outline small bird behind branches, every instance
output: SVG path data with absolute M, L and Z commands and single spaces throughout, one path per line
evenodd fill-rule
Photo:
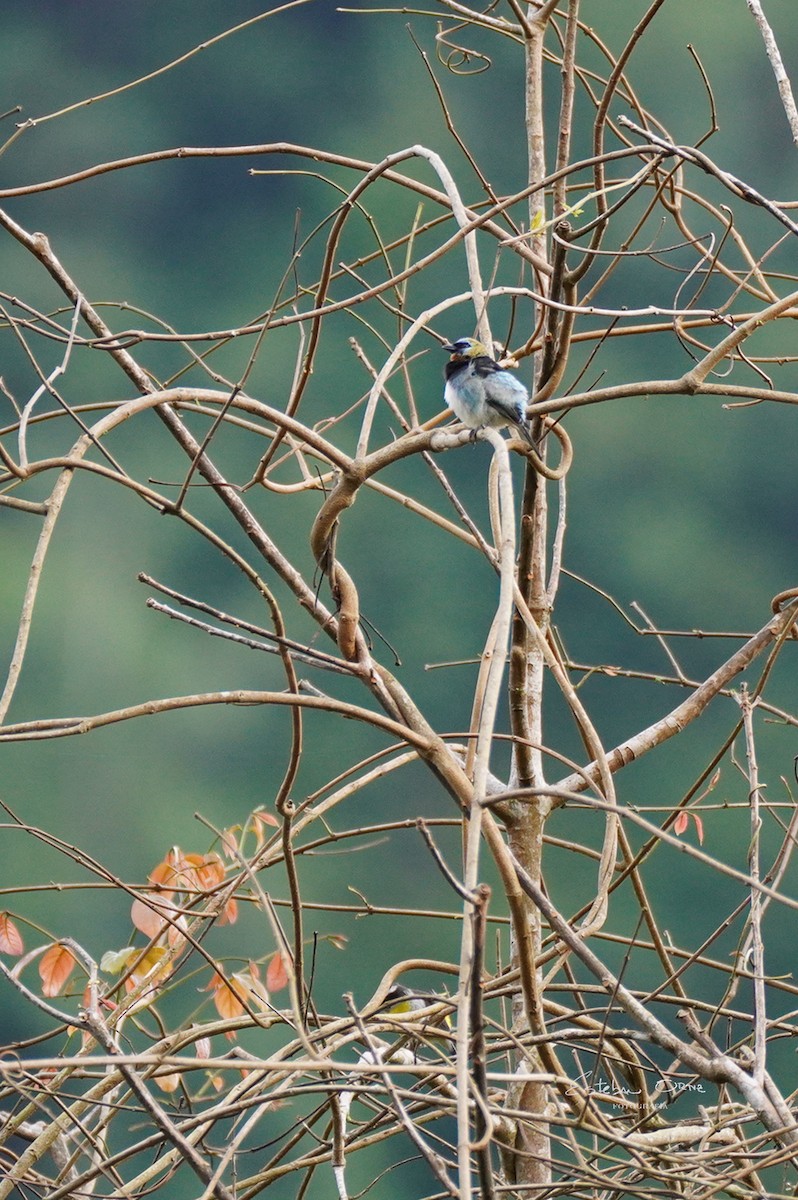
M 413 1014 L 449 998 L 425 992 L 418 992 L 399 984 L 394 984 L 389 990 L 381 1007 L 387 1013 L 400 1015 Z M 449 1040 L 452 1023 L 449 1014 L 435 1017 L 425 1032 L 432 1039 Z
M 526 387 L 511 373 L 491 358 L 485 346 L 475 339 L 464 337 L 442 347 L 452 355 L 445 368 L 445 402 L 466 426 L 475 431 L 486 426 L 493 427 L 509 426 L 520 434 L 529 445 L 534 445 L 527 416 L 527 406 L 530 398 Z

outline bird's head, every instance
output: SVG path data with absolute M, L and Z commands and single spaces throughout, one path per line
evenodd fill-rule
M 423 992 L 416 992 L 402 985 L 394 984 L 387 993 L 381 1009 L 391 1015 L 410 1015 L 446 1000 L 447 998 Z M 443 1039 L 450 1041 L 452 1024 L 451 1017 L 447 1014 L 435 1017 L 426 1031 L 426 1037 L 436 1041 Z
M 464 337 L 444 345 L 443 349 L 450 353 L 454 361 L 466 361 L 480 357 L 489 357 L 489 353 L 485 346 L 477 340 L 469 337 Z
M 381 1007 L 391 1013 L 401 1014 L 411 1012 L 420 1009 L 433 1002 L 432 999 L 427 1000 L 416 994 L 411 989 L 401 985 L 394 985 L 389 990 Z

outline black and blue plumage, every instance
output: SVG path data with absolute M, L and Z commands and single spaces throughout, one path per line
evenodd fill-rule
M 527 406 L 530 399 L 528 391 L 518 378 L 491 358 L 485 346 L 475 339 L 464 337 L 443 346 L 452 355 L 445 368 L 445 400 L 447 405 L 468 428 L 475 430 L 486 427 L 508 426 L 517 431 L 530 445 L 534 444 L 527 416 Z

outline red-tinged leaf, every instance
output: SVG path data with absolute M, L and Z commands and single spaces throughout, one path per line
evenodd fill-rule
M 211 1074 L 209 1078 L 212 1085 L 217 1092 L 221 1092 L 224 1087 L 224 1080 L 222 1076 L 218 1074 Z
M 199 886 L 202 890 L 209 891 L 213 889 L 223 882 L 225 877 L 225 869 L 220 857 L 216 852 L 203 856 L 198 856 L 199 860 L 196 865 L 195 872 Z
M 289 981 L 289 977 L 283 956 L 280 951 L 276 951 L 270 960 L 266 975 L 266 987 L 270 993 L 278 991 L 286 987 Z
M 156 896 L 148 896 L 147 900 L 135 899 L 131 907 L 131 919 L 134 927 L 138 929 L 148 938 L 154 938 L 160 936 L 168 926 L 163 914 L 168 912 L 174 914 L 174 906 L 164 893 Z
M 704 842 L 704 831 L 702 818 L 697 814 L 693 813 L 692 816 L 695 823 L 698 839 L 701 846 Z
M 231 1019 L 242 1015 L 245 1011 L 244 999 L 248 990 L 246 983 L 242 986 L 240 980 L 234 975 L 229 982 L 216 973 L 209 986 L 214 994 L 214 1004 L 219 1015 L 224 1019 Z
M 325 936 L 327 941 L 334 949 L 341 950 L 345 949 L 349 939 L 346 935 L 338 934 L 330 934 Z
M 236 923 L 238 915 L 238 902 L 232 897 L 227 903 L 219 920 L 219 925 L 231 925 Z
M 209 1058 L 211 1051 L 211 1041 L 209 1037 L 200 1037 L 195 1044 L 195 1055 L 199 1058 Z
M 686 830 L 688 826 L 689 820 L 688 814 L 685 810 L 681 810 L 677 815 L 675 819 L 673 828 L 676 836 L 681 836 Z
M 241 826 L 237 825 L 228 828 L 222 832 L 221 837 L 222 848 L 225 855 L 232 861 L 237 861 L 239 845 L 238 836 L 241 831 Z
M 272 814 L 257 809 L 251 816 L 250 821 L 251 827 L 256 837 L 257 844 L 258 848 L 262 847 L 265 842 L 267 834 L 266 827 L 275 827 L 279 828 L 280 824 L 279 820 Z
M 205 862 L 205 856 L 189 853 L 183 857 L 182 868 L 177 884 L 183 889 L 191 891 L 204 890 L 201 878 L 201 872 Z
M 272 814 L 259 809 L 252 814 L 253 819 L 263 825 L 280 828 L 280 822 L 278 818 Z
M 23 940 L 15 923 L 7 912 L 2 912 L 0 916 L 0 953 L 8 954 L 14 956 L 20 956 L 24 950 Z
M 74 957 L 68 949 L 58 942 L 49 947 L 42 957 L 39 964 L 39 972 L 42 985 L 42 992 L 45 997 L 54 997 L 59 995 L 65 986 L 76 964 Z
M 174 887 L 183 890 L 195 890 L 197 886 L 197 867 L 202 860 L 202 855 L 185 854 L 176 847 L 174 853 Z
M 234 976 L 246 989 L 248 1000 L 262 1009 L 268 1008 L 270 1003 L 268 990 L 260 981 L 260 970 L 255 962 L 250 962 L 248 974 L 243 972 Z
M 266 1009 L 270 1006 L 269 991 L 267 987 L 261 983 L 261 971 L 259 966 L 254 960 L 250 960 L 248 965 L 250 980 L 250 996 L 258 1005 L 261 1009 Z
M 705 799 L 715 788 L 721 779 L 721 769 L 719 766 L 714 773 L 711 779 L 702 793 L 697 797 L 695 802 L 699 803 Z
M 149 879 L 151 883 L 159 888 L 175 890 L 194 886 L 194 875 L 193 866 L 178 846 L 174 846 L 167 853 L 162 861 L 150 872 Z
M 149 873 L 148 878 L 151 884 L 156 888 L 164 891 L 165 894 L 170 895 L 175 885 L 176 870 L 172 862 L 164 860 L 160 863 Z

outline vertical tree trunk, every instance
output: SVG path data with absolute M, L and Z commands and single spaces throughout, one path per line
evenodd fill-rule
M 516 738 L 515 779 L 519 786 L 534 787 L 544 782 L 541 747 L 543 743 L 542 704 L 544 681 L 544 662 L 541 647 L 532 640 L 522 620 L 516 616 L 510 664 L 510 700 L 512 728 Z M 518 582 L 526 604 L 544 635 L 549 624 L 549 604 L 546 591 L 547 544 L 547 501 L 545 480 L 529 466 L 525 480 L 519 541 Z M 521 1079 L 508 1092 L 508 1105 L 529 1114 L 529 1122 L 519 1127 L 516 1145 L 522 1153 L 509 1156 L 508 1169 L 512 1182 L 527 1189 L 545 1187 L 551 1180 L 549 1131 L 545 1118 L 549 1104 L 546 1085 Z M 542 72 L 545 23 L 537 20 L 539 5 L 529 6 L 525 62 L 526 117 L 529 185 L 534 185 L 546 176 L 542 92 Z M 536 803 L 513 803 L 507 826 L 509 846 L 514 856 L 536 881 L 541 879 L 544 823 L 551 804 L 542 796 Z M 529 212 L 530 230 L 540 230 L 530 241 L 535 253 L 546 257 L 545 198 L 542 190 L 530 195 Z M 543 1016 L 540 994 L 529 1003 L 519 994 L 515 1001 L 513 1015 L 515 1029 L 524 1028 L 528 1011 Z M 536 956 L 541 947 L 541 926 L 539 910 L 527 899 L 524 911 Z M 536 1053 L 526 1066 L 536 1071 L 543 1066 Z M 539 354 L 533 367 L 535 382 L 539 373 Z M 542 292 L 546 281 L 538 279 L 535 284 Z M 524 1062 L 519 1060 L 517 1066 L 524 1075 Z M 537 324 L 542 314 L 533 314 Z M 513 966 L 517 965 L 513 946 Z M 542 1027 L 531 1031 L 542 1034 Z

